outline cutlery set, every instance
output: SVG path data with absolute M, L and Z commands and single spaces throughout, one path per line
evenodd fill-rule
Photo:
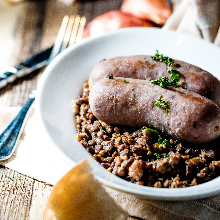
M 66 15 L 63 19 L 58 35 L 53 46 L 35 55 L 26 61 L 21 63 L 17 66 L 9 68 L 8 72 L 3 73 L 0 77 L 0 89 L 8 84 L 13 82 L 17 79 L 29 74 L 36 70 L 40 69 L 50 64 L 51 61 L 60 53 L 69 46 L 80 41 L 82 38 L 83 33 L 86 20 L 85 17 L 73 16 L 68 16 Z M 28 114 L 30 111 L 31 107 L 35 100 L 36 90 L 34 90 L 29 96 L 29 98 L 23 106 L 17 115 L 4 131 L 0 135 L 0 160 L 5 160 L 11 157 L 15 149 L 20 136 L 23 130 Z

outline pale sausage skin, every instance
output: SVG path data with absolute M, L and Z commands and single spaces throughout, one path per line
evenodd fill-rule
M 118 57 L 110 59 L 104 59 L 93 68 L 89 75 L 89 84 L 91 88 L 95 82 L 102 78 L 106 78 L 110 75 L 117 77 L 133 78 L 140 79 L 155 80 L 159 78 L 160 76 L 164 77 L 165 76 L 169 77 L 170 74 L 167 71 L 167 65 L 159 61 L 153 61 L 150 55 L 137 55 L 131 56 Z M 174 64 L 179 64 L 172 67 L 180 72 L 180 86 L 185 89 L 192 91 L 208 98 L 215 102 L 220 107 L 220 81 L 215 77 L 213 75 L 202 69 L 193 65 L 177 60 L 173 60 Z
M 147 80 L 143 80 L 127 78 L 121 78 L 109 79 L 103 78 L 95 83 L 91 89 L 89 99 L 91 110 L 96 118 L 112 125 L 122 125 L 134 127 L 149 126 L 159 130 L 179 140 L 186 141 L 192 143 L 199 144 L 209 142 L 220 136 L 220 110 L 216 104 L 210 100 L 200 95 L 181 88 L 171 88 L 165 89 L 151 83 Z M 156 101 L 162 94 L 162 100 L 169 101 L 168 114 L 165 108 L 156 107 L 153 101 Z M 126 79 L 127 83 L 122 82 Z

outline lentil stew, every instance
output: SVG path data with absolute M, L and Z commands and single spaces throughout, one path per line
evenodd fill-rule
M 72 101 L 73 112 L 76 123 L 77 135 L 77 139 L 82 145 L 93 157 L 97 161 L 107 170 L 118 177 L 136 184 L 153 187 L 162 188 L 177 188 L 193 186 L 204 183 L 220 176 L 220 150 L 219 146 L 220 142 L 219 138 L 212 142 L 205 145 L 193 145 L 186 143 L 182 143 L 167 136 L 153 129 L 147 127 L 135 128 L 122 127 L 109 125 L 102 121 L 97 120 L 91 112 L 89 104 L 89 86 L 87 82 L 83 86 L 82 94 L 77 99 Z

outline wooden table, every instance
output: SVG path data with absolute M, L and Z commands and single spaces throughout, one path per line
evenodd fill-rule
M 19 4 L 19 10 L 16 14 L 16 22 L 13 39 L 15 43 L 13 49 L 13 53 L 10 59 L 10 64 L 13 65 L 25 60 L 34 54 L 51 46 L 56 38 L 59 29 L 64 15 L 76 15 L 85 16 L 87 20 L 87 23 L 97 16 L 103 13 L 111 10 L 120 8 L 122 0 L 113 0 L 85 1 L 87 0 L 78 1 L 72 5 L 66 5 L 57 0 L 37 0 L 35 1 L 26 1 Z M 1 178 L 0 183 L 0 219 L 20 219 L 40 219 L 42 208 L 52 189 L 52 185 L 37 180 L 22 174 L 3 166 L 0 166 L 0 174 Z M 22 106 L 27 99 L 30 92 L 37 87 L 38 81 L 44 69 L 37 71 L 24 78 L 17 80 L 12 84 L 0 90 L 0 107 L 13 107 Z

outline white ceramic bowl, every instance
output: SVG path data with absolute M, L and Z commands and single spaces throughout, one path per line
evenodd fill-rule
M 93 168 L 93 173 L 103 184 L 125 192 L 143 196 L 150 199 L 171 200 L 178 200 L 202 198 L 220 193 L 220 177 L 206 183 L 197 186 L 174 189 L 157 188 L 141 186 L 128 182 L 117 177 L 107 171 L 92 158 L 76 139 L 76 132 L 74 126 L 71 108 L 71 100 L 77 97 L 83 83 L 87 80 L 88 74 L 96 63 L 105 58 L 110 58 L 123 55 L 127 55 L 148 54 L 153 55 L 157 50 L 167 56 L 187 62 L 198 66 L 208 71 L 217 77 L 220 77 L 219 59 L 220 55 L 220 49 L 212 44 L 193 37 L 155 28 L 127 28 L 95 38 L 87 38 L 80 43 L 67 49 L 54 59 L 44 72 L 39 84 L 36 106 L 36 110 L 45 133 L 53 142 L 55 148 L 59 149 L 61 155 L 69 162 L 78 162 L 88 157 L 90 163 Z

